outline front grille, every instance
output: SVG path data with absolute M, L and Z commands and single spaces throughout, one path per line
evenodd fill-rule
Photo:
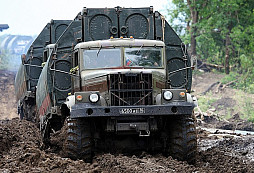
M 145 74 L 141 73 L 135 74 L 131 73 L 127 74 L 123 74 L 119 73 L 120 74 L 110 74 L 110 85 L 111 105 L 114 106 L 120 106 L 141 105 L 152 105 L 152 74 Z

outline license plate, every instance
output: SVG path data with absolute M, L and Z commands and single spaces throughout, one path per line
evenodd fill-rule
M 124 109 L 120 109 L 120 114 L 144 114 L 145 112 L 145 108 L 122 108 Z

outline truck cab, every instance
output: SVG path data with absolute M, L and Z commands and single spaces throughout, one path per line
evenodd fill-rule
M 71 110 L 75 103 L 76 109 L 82 104 L 88 104 L 92 106 L 99 106 L 110 107 L 106 110 L 110 111 L 112 107 L 120 106 L 121 107 L 126 107 L 118 110 L 119 115 L 122 114 L 140 114 L 139 111 L 143 110 L 145 115 L 147 105 L 160 105 L 162 106 L 171 103 L 173 106 L 179 102 L 188 104 L 186 89 L 172 89 L 168 87 L 168 82 L 166 70 L 165 45 L 162 41 L 152 40 L 147 40 L 130 38 L 114 39 L 113 38 L 109 40 L 84 42 L 85 43 L 80 43 L 75 47 L 72 64 L 73 68 L 71 70 L 73 74 L 74 72 L 77 76 L 73 78 L 73 96 L 76 100 L 68 105 Z M 71 116 L 76 117 L 83 117 L 104 116 L 96 109 L 86 109 L 82 114 L 76 114 L 71 112 Z M 168 114 L 183 113 L 181 107 L 182 106 L 174 106 L 169 110 L 167 112 Z M 135 107 L 139 107 L 140 104 L 143 108 L 133 108 Z M 189 108 L 193 108 L 191 104 Z
M 150 40 L 120 39 L 110 39 L 110 40 L 86 42 L 77 45 L 75 49 L 73 65 L 74 67 L 79 66 L 79 71 L 80 79 L 75 78 L 74 87 L 74 92 L 79 91 L 89 92 L 94 91 L 99 92 L 105 106 L 151 105 L 155 103 L 153 96 L 155 96 L 159 88 L 152 89 L 152 82 L 160 83 L 160 87 L 165 86 L 166 71 L 165 68 L 165 44 L 161 41 Z M 152 79 L 152 75 L 156 75 L 156 78 Z M 124 98 L 122 98 L 124 94 Z
M 169 136 L 169 128 L 173 127 L 172 123 L 175 117 L 181 117 L 184 115 L 192 115 L 194 105 L 193 100 L 189 98 L 190 94 L 183 88 L 170 88 L 166 67 L 165 45 L 163 41 L 155 40 L 136 39 L 132 38 L 120 38 L 85 42 L 76 44 L 72 58 L 72 67 L 71 72 L 73 75 L 72 79 L 73 83 L 71 96 L 67 97 L 66 104 L 70 111 L 70 121 L 79 121 L 86 124 L 86 128 L 79 127 L 78 129 L 83 129 L 83 133 L 89 133 L 90 143 L 93 143 L 92 147 L 101 147 L 98 141 L 102 141 L 101 146 L 104 146 L 105 142 L 114 135 L 118 136 L 133 135 L 134 138 L 138 137 L 137 141 L 142 140 L 144 145 L 140 148 L 160 148 L 167 151 Z M 126 144 L 120 144 L 120 147 L 127 148 Z M 106 139 L 107 134 L 112 134 Z M 93 141 L 97 141 L 96 146 Z M 148 143 L 144 142 L 149 139 Z

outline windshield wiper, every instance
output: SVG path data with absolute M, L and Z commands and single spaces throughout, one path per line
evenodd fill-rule
M 97 54 L 97 58 L 102 48 L 102 46 L 101 46 L 98 51 Z
M 144 45 L 145 44 L 141 45 L 141 46 L 137 52 L 136 51 L 136 55 L 139 53 Z

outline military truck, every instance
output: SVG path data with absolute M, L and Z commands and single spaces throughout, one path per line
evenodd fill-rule
M 45 62 L 44 53 L 43 53 L 46 46 L 49 44 L 55 43 L 72 20 L 51 20 L 51 22 L 46 25 L 38 36 L 33 42 L 28 50 L 26 56 L 24 53 L 21 57 L 22 63 L 20 66 L 15 79 L 15 88 L 16 98 L 18 101 L 18 111 L 20 118 L 28 120 L 35 121 L 36 106 L 35 97 L 36 90 L 38 79 L 40 75 L 42 68 L 41 63 Z
M 41 129 L 44 139 L 48 139 L 51 133 L 62 128 L 66 123 L 66 137 L 63 148 L 67 156 L 74 159 L 83 159 L 90 162 L 95 151 L 102 150 L 128 150 L 144 149 L 150 151 L 158 151 L 171 155 L 175 158 L 193 163 L 196 161 L 197 143 L 195 120 L 193 113 L 195 99 L 190 95 L 192 74 L 191 60 L 186 51 L 186 47 L 162 15 L 151 7 L 145 8 L 85 8 L 68 27 L 57 42 L 42 71 L 38 82 L 36 94 L 36 102 Z

